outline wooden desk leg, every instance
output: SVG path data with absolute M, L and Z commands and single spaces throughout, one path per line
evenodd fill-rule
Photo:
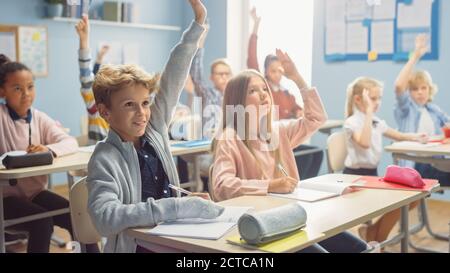
M 403 236 L 401 240 L 401 253 L 408 253 L 409 237 L 409 218 L 408 220 L 409 214 L 409 204 L 407 205 L 402 207 L 401 210 L 401 216 L 400 227 L 402 235 Z
M 0 184 L 0 253 L 5 253 L 5 239 L 4 235 L 5 235 L 4 221 L 4 217 L 3 198 L 3 185 Z

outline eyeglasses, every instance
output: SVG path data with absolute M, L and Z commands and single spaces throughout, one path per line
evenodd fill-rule
M 227 72 L 221 72 L 217 73 L 215 72 L 212 74 L 222 77 L 226 76 L 224 77 L 228 77 L 232 74 L 231 73 Z

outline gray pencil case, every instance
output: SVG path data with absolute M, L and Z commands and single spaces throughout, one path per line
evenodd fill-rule
M 264 211 L 255 213 L 246 213 L 240 217 L 238 224 L 238 228 L 241 238 L 245 240 L 249 244 L 255 245 L 263 243 L 267 243 L 281 238 L 306 226 L 307 214 L 304 208 L 299 203 L 293 203 L 291 204 Z

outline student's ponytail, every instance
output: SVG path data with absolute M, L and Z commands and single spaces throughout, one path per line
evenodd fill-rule
M 6 55 L 2 54 L 0 54 L 0 87 L 1 87 L 5 84 L 8 74 L 15 73 L 15 72 L 25 70 L 31 72 L 31 71 L 28 67 L 21 63 L 17 62 L 12 62 Z
M 6 55 L 2 54 L 0 54 L 0 67 L 4 64 L 10 62 L 10 60 Z

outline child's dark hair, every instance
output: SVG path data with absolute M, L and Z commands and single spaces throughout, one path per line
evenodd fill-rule
M 269 67 L 273 62 L 278 61 L 279 61 L 278 57 L 276 55 L 270 54 L 271 55 L 267 55 L 265 59 L 264 64 L 265 73 L 267 73 L 267 71 Z
M 6 55 L 2 54 L 0 54 L 0 87 L 1 87 L 5 84 L 8 74 L 14 73 L 18 71 L 22 71 L 25 70 L 31 72 L 31 71 L 28 67 L 21 63 L 17 62 L 11 62 L 11 61 Z

